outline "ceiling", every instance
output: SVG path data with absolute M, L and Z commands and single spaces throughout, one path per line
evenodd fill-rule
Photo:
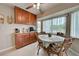
M 37 9 L 32 7 L 33 8 L 27 9 L 25 8 L 29 6 L 33 4 L 31 3 L 12 3 L 13 6 L 17 6 L 25 10 L 37 15 L 44 12 L 45 12 L 50 9 L 59 4 L 57 3 L 41 3 L 40 7 L 41 11 L 41 12 Z
M 14 7 L 14 6 L 17 6 L 23 9 L 37 15 L 39 15 L 40 14 L 41 15 L 41 14 L 45 14 L 46 12 L 50 12 L 50 10 L 53 10 L 53 11 L 58 10 L 63 8 L 65 9 L 67 7 L 69 6 L 71 7 L 72 5 L 75 5 L 74 3 L 73 4 L 68 4 L 66 3 L 66 4 L 61 4 L 61 3 L 41 3 L 40 8 L 41 9 L 41 12 L 37 8 L 33 8 L 33 7 L 29 9 L 26 9 L 28 6 L 32 5 L 33 3 L 0 3 L 0 6 L 2 4 L 2 5 L 9 6 L 9 7 Z M 77 5 L 77 4 L 76 4 Z M 78 5 L 79 5 L 79 4 Z

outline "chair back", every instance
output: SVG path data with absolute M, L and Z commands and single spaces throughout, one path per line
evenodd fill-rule
M 64 36 L 64 33 L 60 32 L 57 32 L 57 35 L 60 36 Z
M 70 38 L 65 38 L 63 43 L 59 52 L 64 52 L 68 50 L 71 46 L 72 42 L 72 39 Z

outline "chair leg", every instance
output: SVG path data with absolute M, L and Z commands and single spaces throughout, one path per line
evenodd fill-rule
M 49 57 L 50 55 L 50 53 L 46 53 L 48 54 Z
M 68 56 L 67 52 L 65 51 L 66 56 Z
M 40 47 L 38 47 L 37 55 L 39 55 L 39 53 Z

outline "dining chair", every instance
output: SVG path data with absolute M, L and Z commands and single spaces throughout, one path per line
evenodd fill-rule
M 49 49 L 50 51 L 50 46 L 46 47 L 44 46 L 42 41 L 38 38 L 38 43 L 37 47 L 38 47 L 37 55 L 39 55 L 39 50 L 42 48 L 49 56 L 50 54 Z
M 63 43 L 58 46 L 56 45 L 52 45 L 52 47 L 51 47 L 49 52 L 51 53 L 49 54 L 54 54 L 59 56 L 63 56 L 65 52 L 66 55 L 68 55 L 67 52 L 70 47 L 72 43 L 72 39 L 70 38 L 65 38 Z
M 60 36 L 64 36 L 64 33 L 60 32 L 56 32 L 58 33 L 56 35 Z
M 38 37 L 38 33 L 36 33 L 36 38 L 38 43 L 37 46 L 38 48 L 37 55 L 39 55 L 39 50 L 42 48 L 44 48 L 43 43 Z
M 42 47 L 43 49 L 43 42 L 39 39 L 38 38 L 38 43 L 37 47 L 38 47 L 37 55 L 39 55 L 39 51 Z

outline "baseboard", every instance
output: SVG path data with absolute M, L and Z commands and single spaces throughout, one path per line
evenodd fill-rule
M 3 55 L 15 49 L 15 46 L 12 47 L 11 47 L 4 49 L 0 50 L 0 55 Z

